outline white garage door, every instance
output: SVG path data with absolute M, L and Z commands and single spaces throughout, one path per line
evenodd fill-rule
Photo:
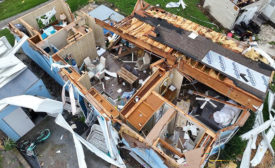
M 18 108 L 4 118 L 4 121 L 16 132 L 20 137 L 24 135 L 29 131 L 35 126 L 34 124 L 21 108 Z

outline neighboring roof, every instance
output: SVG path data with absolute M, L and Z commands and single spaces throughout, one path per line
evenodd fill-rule
M 7 83 L 7 84 L 0 88 L 0 99 L 2 99 L 8 97 L 20 95 L 24 94 L 31 86 L 39 80 L 29 69 L 24 69 L 18 76 Z
M 18 58 L 13 55 L 13 49 L 7 40 L 5 36 L 4 36 L 0 38 L 0 64 L 0 89 L 12 80 L 27 68 L 25 64 L 21 62 Z
M 111 19 L 113 21 L 118 22 L 124 19 L 124 16 L 105 6 L 105 5 L 101 5 L 99 6 L 90 12 L 88 14 L 93 17 L 103 21 L 107 19 Z

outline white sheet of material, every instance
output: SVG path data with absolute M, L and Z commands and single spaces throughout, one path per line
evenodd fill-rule
M 63 106 L 65 105 L 66 101 L 65 91 L 66 87 L 69 83 L 69 81 L 68 81 L 63 85 L 62 89 L 61 98 L 62 98 L 62 102 Z
M 182 1 L 184 0 L 179 0 L 179 2 L 169 2 L 166 6 L 166 8 L 176 8 L 180 6 L 181 5 L 183 9 L 183 11 L 186 7 L 186 4 Z
M 50 20 L 56 13 L 55 6 L 54 8 L 43 15 L 37 18 L 41 20 L 44 25 L 48 25 Z M 42 16 L 44 16 L 45 14 L 46 18 L 47 19 L 43 19 Z
M 112 77 L 117 78 L 117 73 L 113 72 L 111 72 L 105 69 L 104 72 L 108 75 Z
M 107 125 L 106 121 L 103 117 L 102 119 L 101 116 L 98 116 L 98 120 L 100 125 L 105 138 L 104 137 L 105 141 L 105 142 L 107 146 L 109 153 L 111 157 L 112 158 L 114 159 L 115 158 L 111 144 L 110 140 L 111 142 L 111 138 L 110 135 Z
M 77 137 L 80 142 L 84 145 L 92 152 L 96 155 L 104 160 L 109 163 L 120 168 L 126 168 L 125 164 L 120 164 L 116 161 L 111 158 L 103 152 L 95 147 L 95 146 L 90 143 L 81 137 L 80 135 L 76 134 Z
M 21 47 L 29 37 L 25 35 L 19 40 L 21 41 L 17 42 L 16 42 L 13 48 L 13 49 L 8 52 L 8 55 L 14 55 Z
M 87 168 L 87 165 L 86 165 L 84 152 L 81 144 L 76 135 L 76 134 L 60 113 L 56 118 L 55 120 L 56 124 L 60 125 L 62 127 L 67 130 L 72 134 L 76 150 L 77 157 L 78 161 L 78 164 L 80 168 Z
M 239 109 L 232 106 L 226 104 L 221 110 L 214 113 L 213 115 L 215 122 L 216 122 L 223 125 L 224 126 L 225 126 L 229 125 L 234 118 L 236 114 L 238 114 L 240 110 Z M 230 100 L 230 101 L 227 102 L 235 104 L 234 102 Z
M 6 104 L 22 107 L 29 108 L 36 112 L 45 112 L 49 115 L 55 117 L 63 111 L 63 106 L 62 102 L 53 100 L 51 99 L 47 99 L 39 98 L 34 96 L 28 95 L 19 95 L 21 96 L 17 96 L 5 98 L 1 100 L 0 101 L 0 105 L 8 105 Z
M 264 93 L 267 91 L 268 84 L 269 80 L 270 77 L 267 76 L 250 68 L 236 62 L 213 51 L 209 51 L 203 59 L 202 62 L 203 62 L 215 69 L 241 82 L 258 90 Z M 241 74 L 245 74 L 244 75 L 247 80 L 248 81 L 244 80 Z
M 68 68 L 72 66 L 68 64 L 65 65 L 63 65 L 56 63 L 52 63 L 51 66 L 51 70 L 53 70 L 53 68 L 59 68 L 57 69 Z
M 265 130 L 269 127 L 270 127 L 272 121 L 270 120 L 267 121 L 258 127 L 256 128 L 254 128 L 246 133 L 242 135 L 241 134 L 241 138 L 244 140 L 247 140 L 254 135 L 258 134 Z
M 259 108 L 256 113 L 257 114 L 255 120 L 253 128 L 257 128 L 261 123 L 261 122 L 259 118 L 261 112 L 262 114 L 263 105 L 263 103 Z M 255 134 L 254 136 L 253 134 L 253 141 L 251 147 L 252 149 L 256 149 L 256 142 L 258 135 L 259 134 Z
M 117 133 L 113 128 L 111 125 L 111 120 L 107 121 L 106 118 L 102 117 L 103 116 L 98 116 L 98 120 L 102 129 L 103 133 L 108 149 L 109 153 L 112 158 L 113 159 L 117 161 L 120 165 L 124 165 L 124 163 L 120 155 L 118 150 L 117 149 L 116 145 L 118 145 L 118 139 L 119 137 Z
M 252 138 L 253 137 L 251 137 L 248 142 L 245 150 L 243 154 L 242 160 L 241 163 L 240 168 L 247 168 L 251 167 L 249 166 L 250 164 L 251 150 L 252 140 L 253 142 Z
M 69 93 L 70 101 L 71 105 L 72 115 L 76 115 L 76 105 L 74 95 L 74 91 L 73 86 L 71 83 L 69 86 Z
M 245 168 L 250 167 L 250 163 L 251 151 L 252 149 L 256 149 L 256 142 L 258 135 L 259 134 L 255 134 L 250 137 L 245 150 L 243 154 L 241 163 L 240 168 Z M 260 124 L 261 123 L 260 118 L 260 113 L 262 113 L 263 105 L 261 105 L 258 109 L 256 113 L 257 114 L 255 120 L 253 127 L 253 128 L 257 128 Z
M 253 167 L 259 165 L 257 164 L 261 163 L 262 160 L 268 148 L 268 146 L 267 146 L 265 141 L 263 140 L 262 140 L 259 145 L 257 149 L 256 153 L 254 157 L 251 161 L 252 162 L 250 162 Z M 274 125 L 273 128 L 273 129 L 271 127 L 268 131 L 266 135 L 269 142 L 270 144 L 273 138 L 274 138 L 275 132 L 273 131 L 274 128 L 275 129 Z

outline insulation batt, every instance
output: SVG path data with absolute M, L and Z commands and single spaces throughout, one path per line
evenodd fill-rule
M 229 125 L 232 120 L 237 113 L 238 113 L 238 109 L 233 107 L 229 105 L 225 105 L 221 110 L 214 113 L 213 115 L 215 122 L 216 122 L 223 125 L 224 126 L 225 126 Z M 233 103 L 235 103 L 231 100 L 227 102 Z

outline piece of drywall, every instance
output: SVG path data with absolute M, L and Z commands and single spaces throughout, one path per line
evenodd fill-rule
M 103 28 L 95 23 L 95 19 L 91 17 L 86 14 L 82 15 L 85 16 L 86 20 L 86 24 L 87 23 L 89 27 L 91 27 L 94 32 L 95 39 L 96 41 L 96 45 L 101 47 L 102 48 L 106 48 L 104 35 L 103 30 Z
M 91 84 L 90 79 L 88 75 L 88 73 L 86 73 L 82 74 L 82 76 L 78 79 L 78 83 L 79 82 L 88 90 L 92 87 Z
M 48 37 L 48 38 L 44 40 L 44 46 L 50 44 L 54 45 L 56 48 L 60 50 L 61 49 L 67 45 L 67 41 L 68 33 L 65 29 L 62 29 L 58 31 L 53 35 Z
M 184 77 L 178 70 L 174 68 L 172 72 L 173 75 L 172 80 L 172 84 L 177 88 L 177 92 L 176 97 L 180 96 L 179 95 L 182 84 L 183 79 Z

